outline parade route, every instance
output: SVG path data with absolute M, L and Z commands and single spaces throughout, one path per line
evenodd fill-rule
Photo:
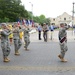
M 43 38 L 42 36 L 42 40 L 38 40 L 38 32 L 31 34 L 30 35 L 31 42 L 28 48 L 29 48 L 29 51 L 25 51 L 24 49 L 24 45 L 23 40 L 22 43 L 23 43 L 21 49 L 19 50 L 20 52 L 20 56 L 15 56 L 14 53 L 14 46 L 12 43 L 11 48 L 11 52 L 9 56 L 10 60 L 10 62 L 6 63 L 3 62 L 2 54 L 2 50 L 0 50 L 0 75 L 75 75 L 75 58 L 74 60 L 75 56 L 75 43 L 74 36 L 69 36 L 72 35 L 70 31 L 68 31 L 68 50 L 65 57 L 65 58 L 69 61 L 65 63 L 61 62 L 59 58 L 58 59 L 58 55 L 60 52 L 60 48 L 57 36 L 55 36 L 59 33 L 58 32 L 57 30 L 56 32 L 54 32 L 53 36 L 53 40 L 49 40 L 48 42 L 44 42 L 43 39 Z

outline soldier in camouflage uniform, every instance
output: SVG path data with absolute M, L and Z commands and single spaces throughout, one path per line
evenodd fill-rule
M 58 34 L 59 38 L 60 45 L 61 53 L 57 56 L 62 60 L 60 61 L 65 62 L 68 61 L 64 59 L 65 54 L 68 49 L 67 46 L 67 34 L 66 29 L 68 28 L 66 28 L 64 23 L 61 23 L 60 25 L 59 36 Z
M 25 50 L 29 50 L 28 47 L 30 43 L 30 38 L 29 38 L 30 36 L 29 32 L 31 31 L 27 26 L 23 26 L 26 28 L 23 29 L 24 33 L 24 37 L 25 47 L 24 45 Z
M 13 37 L 15 50 L 15 55 L 20 55 L 19 51 L 18 51 L 20 48 L 22 44 L 20 37 L 20 31 L 19 27 L 17 23 L 16 23 L 12 26 L 14 27 L 13 32 Z
M 12 33 L 7 27 L 8 26 L 4 23 L 0 24 L 2 25 L 2 31 L 0 32 L 1 36 L 1 47 L 3 52 L 3 56 L 4 62 L 9 62 L 10 61 L 7 57 L 9 56 L 11 48 L 10 50 L 10 48 L 8 36 Z

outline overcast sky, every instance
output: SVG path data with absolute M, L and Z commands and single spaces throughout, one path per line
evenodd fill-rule
M 39 15 L 43 14 L 47 17 L 56 17 L 62 14 L 64 13 L 62 12 L 66 12 L 71 15 L 72 15 L 73 5 L 72 3 L 75 2 L 75 0 L 21 0 L 22 2 L 22 3 L 28 11 L 32 11 L 31 3 L 34 5 L 33 6 L 33 13 L 35 16 L 39 16 Z M 28 2 L 32 2 L 30 3 Z M 74 4 L 74 6 L 75 6 L 75 5 Z

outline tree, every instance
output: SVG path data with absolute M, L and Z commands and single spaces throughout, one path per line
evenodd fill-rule
M 49 26 L 50 24 L 50 18 L 46 18 L 45 20 L 45 24 L 46 22 Z
M 34 16 L 33 18 L 34 22 L 39 23 L 41 24 L 46 23 L 49 25 L 50 25 L 50 18 L 45 18 L 45 16 L 43 15 L 39 15 L 41 16 Z
M 40 20 L 40 24 L 44 23 L 45 21 L 45 16 L 43 15 L 41 15 L 39 16 Z
M 21 4 L 21 0 L 0 0 L 0 20 L 1 18 L 0 22 L 3 22 L 3 20 L 5 17 L 9 19 L 10 22 L 16 21 L 19 17 L 24 17 L 28 18 L 28 11 L 26 10 L 25 9 L 23 5 Z
M 28 11 L 28 19 L 32 19 L 32 12 Z
M 40 18 L 38 16 L 34 16 L 33 18 L 34 22 L 39 23 L 40 23 Z

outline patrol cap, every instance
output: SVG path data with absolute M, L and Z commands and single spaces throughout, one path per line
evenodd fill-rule
M 18 25 L 16 21 L 15 23 L 12 24 L 12 26 L 14 26 Z
M 63 26 L 61 25 L 65 26 L 65 23 L 60 23 L 60 26 Z
M 1 26 L 7 26 L 7 24 L 5 23 L 1 23 Z

